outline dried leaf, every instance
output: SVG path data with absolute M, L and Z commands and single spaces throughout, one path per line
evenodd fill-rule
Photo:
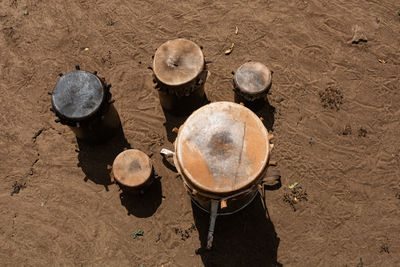
M 235 35 L 239 34 L 238 33 L 238 28 L 239 27 L 235 26 Z
M 383 64 L 386 64 L 387 62 L 387 61 L 383 59 L 379 59 L 378 61 Z
M 228 47 L 227 51 L 226 49 L 224 53 L 226 54 L 224 55 L 228 55 L 232 53 L 233 49 L 235 44 L 233 42 L 230 47 L 229 49 Z
M 296 187 L 296 186 L 300 183 L 296 182 L 294 183 L 290 185 L 289 184 L 289 189 L 292 189 Z

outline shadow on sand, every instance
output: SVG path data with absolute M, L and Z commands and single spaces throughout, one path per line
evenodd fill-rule
M 165 130 L 166 128 L 166 133 L 168 141 L 172 143 L 174 142 L 177 136 L 177 133 L 172 130 L 175 128 L 179 129 L 179 128 L 194 111 L 189 111 L 177 113 L 172 113 L 164 109 L 163 110 L 163 111 L 166 121 L 164 124 Z M 205 94 L 202 101 L 202 102 L 199 108 L 210 103 L 210 102 Z
M 90 180 L 97 184 L 103 185 L 108 192 L 108 186 L 113 183 L 111 181 L 110 174 L 111 170 L 108 169 L 108 165 L 112 166 L 114 160 L 117 155 L 121 152 L 131 147 L 124 135 L 122 127 L 120 127 L 115 135 L 105 143 L 97 144 L 96 145 L 85 142 L 79 139 L 77 141 L 79 149 L 79 153 L 78 157 L 79 161 L 78 165 L 86 175 L 84 179 L 86 183 L 86 181 Z
M 158 208 L 161 204 L 162 200 L 162 191 L 161 178 L 157 177 L 148 188 L 144 189 L 143 193 L 124 191 L 121 190 L 120 197 L 121 203 L 126 209 L 128 215 L 133 215 L 140 218 L 144 218 L 149 217 L 155 213 Z
M 217 217 L 215 226 L 213 247 L 212 250 L 206 250 L 209 219 L 209 214 L 201 210 L 192 202 L 194 220 L 200 236 L 201 246 L 195 253 L 200 254 L 205 267 L 206 266 L 283 266 L 277 260 L 277 253 L 280 240 L 277 236 L 273 223 L 266 214 L 258 195 L 253 202 L 247 207 L 238 213 L 231 215 Z
M 260 109 L 255 112 L 257 115 L 258 116 L 263 118 L 263 123 L 269 132 L 274 130 L 273 129 L 274 124 L 275 120 L 274 118 L 275 112 L 275 107 L 271 105 L 270 104 L 268 100 L 266 100 L 264 105 Z

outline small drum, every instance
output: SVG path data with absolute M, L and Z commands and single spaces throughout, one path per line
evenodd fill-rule
M 207 74 L 204 56 L 200 47 L 193 42 L 185 39 L 176 39 L 168 41 L 160 46 L 156 51 L 153 62 L 154 82 L 154 87 L 158 90 L 161 106 L 166 110 L 172 113 L 190 113 L 195 110 L 203 104 L 205 100 L 204 84 L 206 79 Z
M 266 95 L 269 90 L 271 86 L 272 80 L 272 74 L 271 70 L 260 62 L 248 62 L 239 67 L 239 68 L 235 74 L 233 80 L 234 89 L 235 93 L 235 102 L 242 103 L 254 111 L 259 110 L 265 103 Z
M 111 85 L 107 85 L 94 73 L 79 70 L 79 65 L 76 70 L 64 75 L 60 74 L 61 77 L 54 88 L 52 94 L 52 110 L 58 118 L 56 121 L 69 126 L 78 138 L 89 142 L 96 143 L 104 141 L 113 135 L 120 126 L 120 119 L 111 99 L 111 95 L 110 91 Z
M 143 152 L 139 150 L 135 149 L 129 149 L 120 153 L 115 159 L 112 166 L 112 175 L 123 191 L 140 192 L 147 187 L 152 183 L 154 177 L 153 172 L 153 167 L 149 157 Z

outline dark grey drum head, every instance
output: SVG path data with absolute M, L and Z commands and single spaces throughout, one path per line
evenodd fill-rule
M 240 67 L 235 74 L 234 79 L 235 87 L 240 90 L 243 94 L 256 95 L 262 93 L 266 91 L 270 88 L 271 84 L 271 72 L 268 67 L 267 67 L 261 63 L 257 62 L 247 62 Z
M 79 121 L 87 118 L 97 111 L 100 107 L 103 101 L 104 95 L 103 85 L 97 76 L 89 72 L 77 70 L 66 74 L 60 78 L 53 90 L 52 101 L 53 106 L 58 114 L 66 119 Z

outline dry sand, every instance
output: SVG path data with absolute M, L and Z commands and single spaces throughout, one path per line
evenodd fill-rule
M 0 0 L 0 178 L 0 261 L 2 266 L 92 265 L 97 266 L 244 266 L 400 266 L 400 47 L 400 31 L 399 2 L 391 0 L 377 1 L 331 1 L 325 0 L 265 1 L 184 1 Z M 165 166 L 159 154 L 161 147 L 171 148 L 175 136 L 170 130 L 185 118 L 171 118 L 167 124 L 152 83 L 150 66 L 155 49 L 164 42 L 179 37 L 187 38 L 203 46 L 211 75 L 206 84 L 206 93 L 210 101 L 233 100 L 232 72 L 249 59 L 261 61 L 274 71 L 268 110 L 264 110 L 266 124 L 276 137 L 272 159 L 278 161 L 282 176 L 282 188 L 268 192 L 268 205 L 271 221 L 266 220 L 259 200 L 237 215 L 217 219 L 214 250 L 210 252 L 199 249 L 205 241 L 209 216 L 193 208 L 177 174 Z M 57 74 L 71 71 L 77 63 L 88 72 L 96 70 L 111 83 L 116 107 L 120 115 L 126 140 L 120 136 L 101 146 L 91 147 L 78 142 L 67 127 L 54 122 L 49 94 L 58 79 Z M 143 198 L 121 195 L 116 184 L 111 184 L 106 167 L 127 144 L 152 155 L 156 171 L 161 178 Z M 308 200 L 297 203 L 295 212 L 283 199 L 289 185 L 298 181 L 308 195 Z M 131 234 L 140 228 L 145 234 L 134 239 Z M 223 53 L 234 42 L 235 46 L 230 56 Z M 25 184 L 25 188 L 11 195 L 14 190 Z

